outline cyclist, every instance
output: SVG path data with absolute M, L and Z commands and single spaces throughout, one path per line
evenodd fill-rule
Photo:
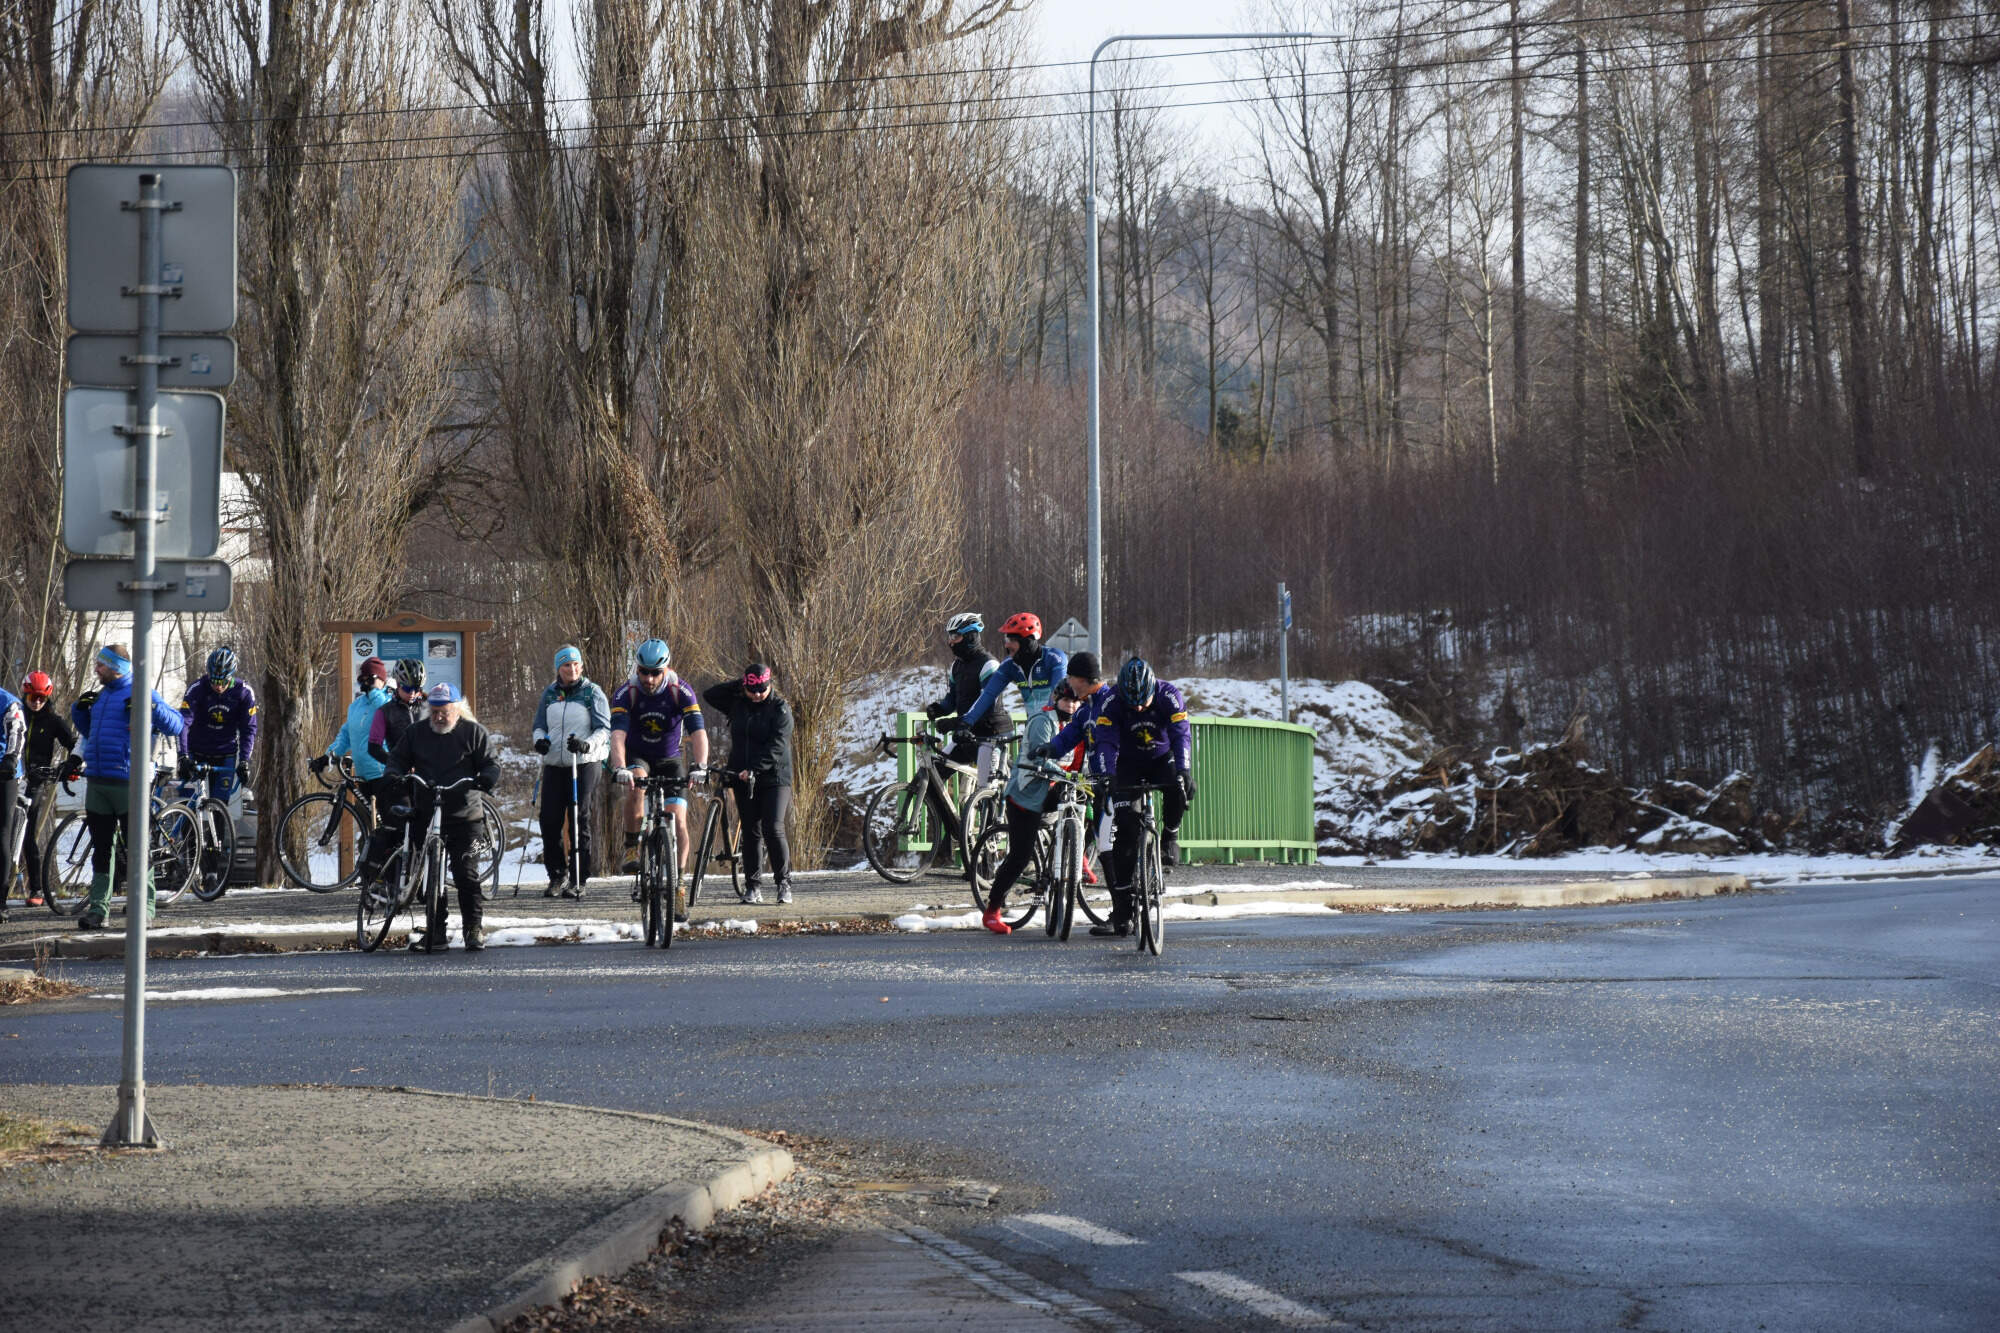
M 426 723 L 407 729 L 391 754 L 386 770 L 396 780 L 412 772 L 434 787 L 444 787 L 469 777 L 478 790 L 491 792 L 498 784 L 499 771 L 485 727 L 462 714 L 463 698 L 454 685 L 441 681 L 429 691 Z M 483 949 L 483 912 L 479 886 L 480 870 L 475 845 L 478 810 L 470 788 L 437 794 L 421 789 L 413 793 L 411 818 L 421 826 L 428 825 L 433 801 L 442 800 L 439 825 L 458 899 L 466 951 Z M 409 946 L 413 951 L 443 952 L 447 941 L 413 934 Z M 379 866 L 394 847 L 381 847 L 382 830 L 371 836 L 370 858 Z
M 1075 714 L 1081 702 L 1064 679 L 1056 685 L 1050 702 L 1029 715 L 1020 758 L 1016 761 L 1006 789 L 1005 814 L 1009 850 L 997 868 L 981 922 L 989 931 L 1003 936 L 1012 932 L 1001 916 L 1007 895 L 1030 860 L 1041 831 L 1048 824 L 1053 785 L 1042 773 L 1040 761 L 1029 758 L 1038 748 L 1047 747 L 1065 723 Z
M 1006 719 L 989 710 L 976 727 L 942 725 L 941 720 L 952 716 L 961 719 L 976 705 L 997 666 L 980 641 L 984 621 L 978 611 L 955 614 L 947 623 L 946 638 L 954 659 L 949 669 L 946 692 L 924 708 L 925 716 L 952 736 L 947 756 L 956 763 L 976 765 L 978 782 L 982 787 L 990 776 L 995 748 L 990 739 L 1006 731 Z M 939 833 L 938 860 L 947 862 L 958 822 L 942 784 L 933 784 L 928 798 L 935 811 Z M 971 849 L 965 848 L 966 877 L 971 875 Z
M 1042 623 L 1034 613 L 1020 612 L 1009 618 L 1000 628 L 1007 647 L 1007 655 L 987 677 L 977 700 L 960 717 L 958 726 L 975 729 L 990 715 L 1005 716 L 997 703 L 1009 685 L 1018 685 L 1025 717 L 1032 719 L 1050 702 L 1056 686 L 1065 678 L 1067 663 L 1065 653 L 1041 643 Z
M 700 702 L 692 688 L 670 670 L 670 646 L 662 639 L 652 638 L 638 645 L 634 675 L 616 689 L 611 698 L 610 762 L 618 785 L 628 789 L 624 800 L 625 857 L 621 873 L 632 874 L 638 871 L 638 830 L 643 817 L 643 797 L 637 782 L 656 769 L 662 774 L 679 774 L 683 733 L 693 767 L 702 768 L 708 760 L 708 741 Z M 668 800 L 675 821 L 681 868 L 685 868 L 690 852 L 686 798 L 679 797 Z
M 1149 664 L 1135 656 L 1121 668 L 1114 692 L 1091 714 L 1083 710 L 1042 749 L 1044 755 L 1065 753 L 1081 741 L 1086 730 L 1092 735 L 1091 772 L 1112 778 L 1114 785 L 1162 783 L 1163 824 L 1162 859 L 1164 866 L 1178 863 L 1178 830 L 1196 790 L 1191 773 L 1191 732 L 1182 695 L 1171 683 L 1158 680 Z M 1109 922 L 1092 928 L 1092 935 L 1123 936 L 1130 932 L 1134 903 L 1132 884 L 1139 820 L 1133 809 L 1120 809 L 1114 822 L 1114 843 L 1111 856 L 1112 912 Z
M 215 765 L 209 779 L 209 793 L 235 807 L 234 796 L 250 780 L 249 767 L 259 725 L 256 697 L 248 683 L 237 678 L 239 660 L 235 648 L 224 645 L 207 656 L 205 677 L 191 685 L 179 707 L 185 725 L 180 737 L 181 779 L 192 780 L 194 761 Z
M 14 877 L 13 840 L 21 787 L 26 777 L 22 760 L 26 747 L 26 712 L 21 699 L 0 687 L 0 922 L 5 920 L 5 902 Z
M 84 815 L 92 849 L 92 880 L 88 898 L 76 926 L 83 931 L 103 930 L 108 915 L 112 884 L 114 838 L 128 834 L 130 801 L 147 797 L 149 782 L 133 783 L 130 717 L 135 687 L 129 648 L 121 642 L 100 648 L 93 666 L 100 687 L 80 697 L 71 709 L 71 718 L 82 738 L 80 753 L 87 775 Z M 156 735 L 178 738 L 186 727 L 181 714 L 167 705 L 157 690 L 150 690 L 151 722 Z M 146 915 L 151 921 L 155 909 L 154 878 L 148 875 Z M 151 756 L 138 756 L 142 770 L 150 768 Z
M 603 690 L 585 676 L 581 650 L 573 645 L 563 645 L 554 656 L 555 680 L 543 691 L 533 721 L 534 748 L 543 760 L 540 817 L 544 861 L 550 878 L 544 896 L 580 899 L 595 869 L 590 809 L 600 767 L 608 754 L 611 729 L 610 704 Z M 563 831 L 570 826 L 577 867 L 577 883 L 568 885 L 569 866 L 563 854 Z
M 428 719 L 428 705 L 425 691 L 426 669 L 421 658 L 400 658 L 393 668 L 392 696 L 374 712 L 369 724 L 366 751 L 382 771 L 373 797 L 376 809 L 376 828 L 382 835 L 383 859 L 402 841 L 405 821 L 396 816 L 398 786 L 386 771 L 392 751 L 409 729 Z M 380 861 L 371 864 L 365 852 L 361 866 L 364 891 L 380 873 Z
M 21 683 L 20 693 L 26 717 L 25 761 L 30 768 L 53 768 L 58 747 L 68 756 L 60 780 L 71 781 L 82 773 L 82 762 L 77 753 L 81 741 L 75 728 L 61 711 L 51 707 L 53 687 L 50 677 L 43 671 L 30 671 Z M 27 905 L 42 906 L 44 889 L 40 841 L 37 835 L 54 800 L 55 782 L 31 780 L 29 826 L 22 848 L 27 859 Z M 4 890 L 0 890 L 0 907 L 4 907 Z
M 779 904 L 792 902 L 789 843 L 784 823 L 792 802 L 793 755 L 792 746 L 793 716 L 788 704 L 776 693 L 771 668 L 753 661 L 739 679 L 722 681 L 702 692 L 703 701 L 728 715 L 731 744 L 729 769 L 736 777 L 737 808 L 740 821 L 742 863 L 751 903 L 761 903 L 760 852 L 767 846 Z
M 349 707 L 343 724 L 325 752 L 309 761 L 308 768 L 317 777 L 335 758 L 350 757 L 362 790 L 379 817 L 381 808 L 386 804 L 383 763 L 370 753 L 368 739 L 376 714 L 392 698 L 387 686 L 389 670 L 382 658 L 372 656 L 362 661 L 357 670 L 357 695 Z

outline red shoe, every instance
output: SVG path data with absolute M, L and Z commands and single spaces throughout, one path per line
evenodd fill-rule
M 26 898 L 24 905 L 31 907 L 39 907 L 47 905 L 42 895 L 38 894 L 33 894 Z
M 1083 883 L 1096 886 L 1099 882 L 1089 861 L 1085 860 L 1083 864 Z
M 986 929 L 995 934 L 1004 936 L 1011 934 L 1011 927 L 1005 922 L 1001 920 L 997 909 L 988 909 L 983 914 L 982 923 Z

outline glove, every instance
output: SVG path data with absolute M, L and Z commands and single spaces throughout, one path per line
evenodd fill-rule
M 236 775 L 236 784 L 238 788 L 247 789 L 254 785 L 254 781 L 250 766 L 246 763 L 239 763 Z
M 536 739 L 533 748 L 538 755 L 547 755 L 550 751 L 551 747 L 549 739 L 545 736 Z
M 969 727 L 962 717 L 954 717 L 943 724 L 943 730 L 948 734 L 954 737 L 958 737 L 969 731 Z
M 950 711 L 948 707 L 936 702 L 934 702 L 925 706 L 924 713 L 927 719 L 934 721 Z
M 322 774 L 330 763 L 330 756 L 322 753 L 310 760 L 308 764 L 309 771 L 316 776 Z
M 1044 743 L 1031 747 L 1027 757 L 1032 760 L 1039 761 L 1046 761 L 1052 758 L 1053 750 L 1049 745 Z
M 1191 772 L 1184 772 L 1179 775 L 1180 783 L 1186 802 L 1192 804 L 1196 794 L 1196 785 Z
M 196 777 L 194 762 L 189 756 L 180 756 L 177 765 L 177 778 L 182 781 L 192 781 Z
M 617 769 L 614 776 L 616 783 L 622 787 L 632 787 L 635 783 L 635 776 L 633 770 L 628 767 Z
M 62 769 L 62 782 L 72 782 L 81 776 L 84 771 L 84 761 L 79 757 L 71 756 Z
M 490 794 L 497 787 L 497 775 L 482 772 L 474 777 L 474 786 L 479 790 Z
M 569 735 L 565 741 L 565 747 L 568 752 L 575 754 L 583 754 L 587 752 L 588 747 L 584 740 L 574 735 Z

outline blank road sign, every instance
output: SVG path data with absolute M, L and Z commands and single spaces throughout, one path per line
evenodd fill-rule
M 226 562 L 163 560 L 156 562 L 155 584 L 154 611 L 162 613 L 219 613 L 229 610 L 232 598 L 232 569 Z M 64 603 L 71 610 L 81 612 L 120 612 L 132 609 L 134 592 L 130 586 L 133 576 L 130 564 L 124 560 L 77 559 L 67 562 L 64 573 Z
M 236 375 L 236 340 L 226 336 L 168 335 L 160 337 L 160 354 L 172 363 L 159 366 L 158 389 L 221 389 L 229 387 Z M 139 367 L 128 361 L 139 354 L 137 334 L 73 334 L 67 342 L 67 376 L 74 385 L 137 388 Z
M 128 290 L 139 282 L 139 213 L 125 207 L 140 200 L 140 175 L 160 175 L 163 201 L 171 207 L 162 211 L 160 270 L 150 282 L 179 289 L 179 294 L 161 299 L 162 333 L 223 333 L 236 321 L 236 185 L 234 171 L 226 166 L 142 164 L 80 164 L 67 174 L 68 321 L 75 330 L 104 333 L 138 330 L 138 295 Z
M 133 508 L 136 460 L 133 437 L 118 430 L 133 424 L 133 396 L 118 389 L 70 388 L 64 396 L 64 544 L 73 555 L 130 556 L 133 552 L 132 526 L 114 513 Z M 167 508 L 168 520 L 156 527 L 156 557 L 206 559 L 216 556 L 220 543 L 220 503 L 224 401 L 217 393 L 177 392 L 158 394 L 158 421 L 168 433 L 158 439 L 155 508 Z
M 1089 641 L 1088 630 L 1072 616 L 1047 637 L 1047 643 L 1068 655 L 1088 649 Z

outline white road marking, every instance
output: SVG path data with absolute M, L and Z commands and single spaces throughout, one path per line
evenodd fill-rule
M 1061 1233 L 1095 1245 L 1106 1246 L 1127 1246 L 1143 1244 L 1140 1240 L 1111 1229 L 1102 1227 L 1083 1219 L 1062 1215 L 1036 1213 L 1019 1215 L 1014 1220 Z
M 1260 1316 L 1287 1327 L 1349 1327 L 1344 1322 L 1229 1273 L 1217 1271 L 1190 1271 L 1175 1274 L 1178 1279 L 1244 1305 Z
M 992 1294 L 1030 1308 L 1047 1309 L 1091 1329 L 1114 1333 L 1141 1333 L 1138 1325 L 1084 1298 L 1052 1286 L 976 1250 L 912 1222 L 898 1219 L 887 1222 L 888 1226 L 918 1244 L 934 1260 Z

